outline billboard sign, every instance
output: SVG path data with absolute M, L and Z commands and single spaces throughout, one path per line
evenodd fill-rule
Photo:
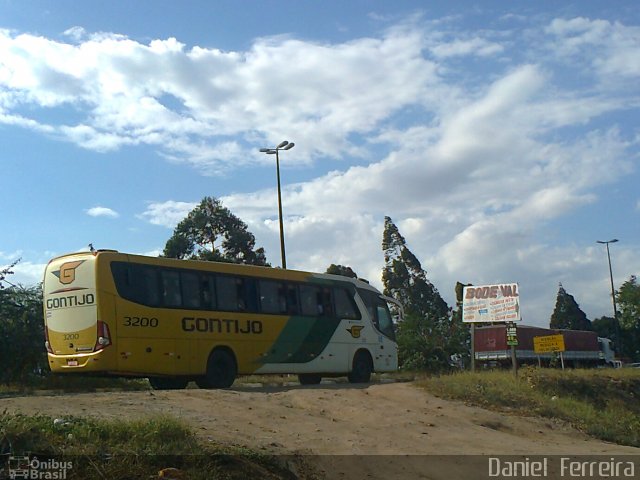
M 469 323 L 480 322 L 512 322 L 521 321 L 519 299 L 519 290 L 517 282 L 507 284 L 499 284 L 479 286 L 466 286 L 463 290 L 463 322 Z

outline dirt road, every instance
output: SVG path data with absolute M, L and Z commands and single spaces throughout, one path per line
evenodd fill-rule
M 457 455 L 609 455 L 640 454 L 640 449 L 609 444 L 592 439 L 562 424 L 547 420 L 507 415 L 436 398 L 409 383 L 389 383 L 358 387 L 345 384 L 281 387 L 277 388 L 241 386 L 228 390 L 206 390 L 192 389 L 176 391 L 115 392 L 0 398 L 0 411 L 47 414 L 52 416 L 81 415 L 109 418 L 137 417 L 165 413 L 178 417 L 189 423 L 204 441 L 246 446 L 262 451 L 283 454 L 309 454 L 329 478 L 434 478 L 480 478 L 478 469 L 486 470 L 486 458 L 479 457 L 461 458 Z M 433 457 L 425 463 L 425 457 L 414 463 L 407 460 L 407 455 L 446 455 L 451 457 Z M 357 458 L 353 454 L 378 456 Z M 449 462 L 446 468 L 442 468 L 442 461 Z

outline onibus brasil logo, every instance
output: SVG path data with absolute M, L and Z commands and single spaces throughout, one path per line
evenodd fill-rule
M 73 468 L 72 461 L 61 461 L 54 459 L 39 460 L 36 456 L 32 457 L 25 455 L 21 456 L 15 455 L 10 455 L 7 460 L 6 465 L 6 476 L 0 475 L 0 478 L 19 479 L 58 480 L 63 480 L 67 479 L 67 472 Z M 4 473 L 1 469 L 0 473 Z

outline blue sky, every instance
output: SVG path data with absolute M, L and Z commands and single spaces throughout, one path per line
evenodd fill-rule
M 49 257 L 94 246 L 136 253 L 159 254 L 177 222 L 204 196 L 215 196 L 246 222 L 273 265 L 280 265 L 274 159 L 257 151 L 286 139 L 297 145 L 281 157 L 288 267 L 323 272 L 330 263 L 344 263 L 379 286 L 383 259 L 380 247 L 384 215 L 391 216 L 444 298 L 452 305 L 456 280 L 477 284 L 519 282 L 524 322 L 547 325 L 560 281 L 591 319 L 612 313 L 606 252 L 595 240 L 620 239 L 611 249 L 615 285 L 640 272 L 640 178 L 638 173 L 640 132 L 640 10 L 635 2 L 561 2 L 281 1 L 101 2 L 0 0 L 0 157 L 2 176 L 0 265 L 22 258 L 11 281 L 29 284 L 39 281 Z

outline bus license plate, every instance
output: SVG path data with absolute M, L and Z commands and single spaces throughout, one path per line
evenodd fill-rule
M 68 360 L 67 363 L 68 366 L 78 366 L 78 361 L 76 360 Z

